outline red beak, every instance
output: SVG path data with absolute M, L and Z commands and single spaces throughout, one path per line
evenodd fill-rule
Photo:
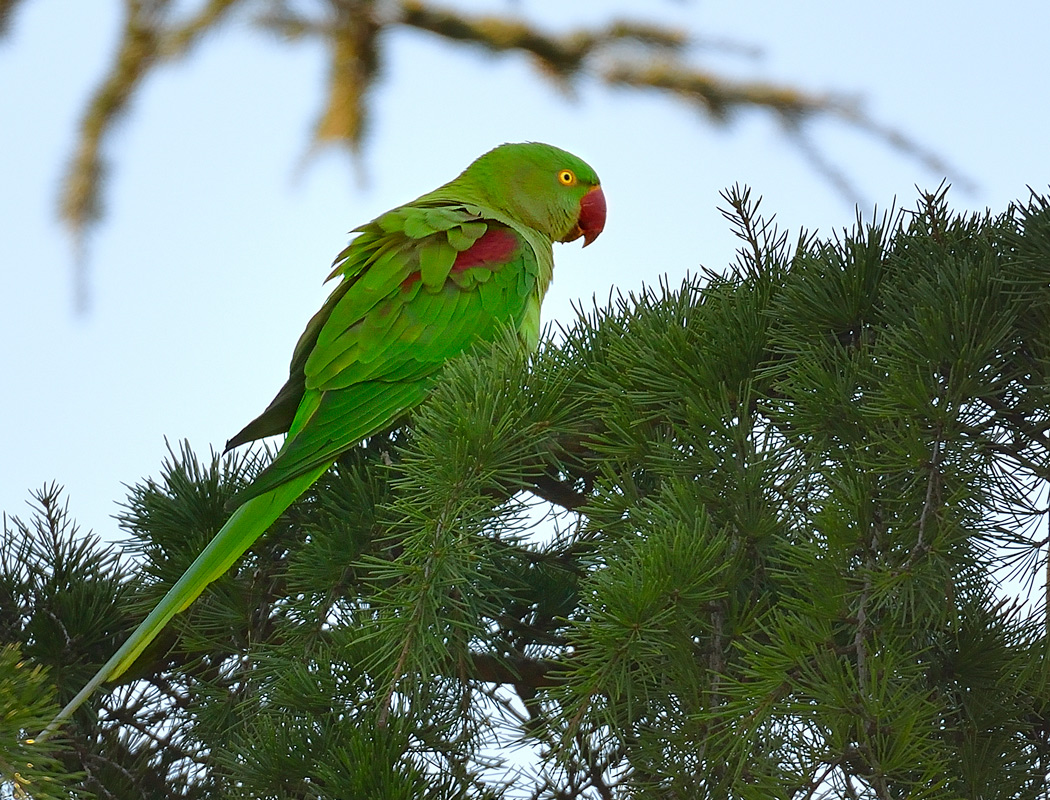
M 595 186 L 584 195 L 580 202 L 579 216 L 576 225 L 562 241 L 567 242 L 573 241 L 582 236 L 584 240 L 584 247 L 593 242 L 604 229 L 606 218 L 606 200 L 600 186 Z

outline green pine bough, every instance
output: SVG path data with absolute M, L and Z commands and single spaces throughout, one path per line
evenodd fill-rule
M 320 311 L 310 320 L 292 355 L 289 379 L 263 413 L 228 441 L 226 450 L 260 438 L 284 433 L 288 436 L 274 459 L 235 500 L 237 510 L 135 631 L 36 739 L 43 742 L 102 684 L 123 674 L 173 617 L 193 603 L 206 586 L 221 576 L 269 526 L 349 448 L 384 428 L 424 399 L 441 365 L 476 342 L 492 340 L 506 328 L 516 331 L 524 347 L 536 348 L 540 330 L 540 307 L 553 275 L 552 243 L 583 239 L 586 247 L 603 231 L 607 205 L 597 175 L 589 165 L 566 151 L 541 143 L 504 144 L 478 158 L 454 180 L 355 229 L 359 235 L 337 256 L 330 278 L 341 279 Z

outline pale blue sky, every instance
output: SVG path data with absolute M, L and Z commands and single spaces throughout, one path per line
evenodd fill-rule
M 717 210 L 720 189 L 736 182 L 749 183 L 784 227 L 829 230 L 850 224 L 855 212 L 804 159 L 770 116 L 751 111 L 718 129 L 681 103 L 582 81 L 572 101 L 536 81 L 524 57 L 490 58 L 410 32 L 389 37 L 363 163 L 363 186 L 345 156 L 330 152 L 302 162 L 327 68 L 317 44 L 282 45 L 235 22 L 188 61 L 165 67 L 149 79 L 111 145 L 113 170 L 106 194 L 107 218 L 89 241 L 93 306 L 86 317 L 72 313 L 71 247 L 55 211 L 58 185 L 84 104 L 111 59 L 120 23 L 118 2 L 25 1 L 14 16 L 12 34 L 0 44 L 0 508 L 24 516 L 29 491 L 55 479 L 66 486 L 72 512 L 84 527 L 110 539 L 121 536 L 112 518 L 128 484 L 158 473 L 165 441 L 187 438 L 200 453 L 221 444 L 265 406 L 284 379 L 291 350 L 304 324 L 327 295 L 321 283 L 350 228 L 453 177 L 476 155 L 503 141 L 542 140 L 570 149 L 589 161 L 601 175 L 610 207 L 606 232 L 593 247 L 560 246 L 545 319 L 571 320 L 570 303 L 654 283 L 665 273 L 673 284 L 702 264 L 719 270 L 732 258 L 735 242 Z M 871 115 L 936 151 L 977 183 L 975 191 L 950 195 L 955 208 L 1002 210 L 1009 201 L 1050 183 L 1046 73 L 1050 4 L 939 3 L 748 2 L 448 1 L 457 7 L 517 12 L 555 29 L 610 19 L 612 9 L 680 26 L 705 39 L 728 39 L 762 47 L 760 58 L 694 49 L 694 62 L 732 75 L 789 82 L 813 91 L 855 95 Z M 816 144 L 859 186 L 865 206 L 914 205 L 916 187 L 935 188 L 942 178 L 876 140 L 831 120 L 810 126 Z

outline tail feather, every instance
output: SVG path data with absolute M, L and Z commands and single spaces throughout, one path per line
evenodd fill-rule
M 221 576 L 278 517 L 297 498 L 326 471 L 330 463 L 293 478 L 266 493 L 248 500 L 238 508 L 186 571 L 124 643 L 70 702 L 66 705 L 37 738 L 38 742 L 46 740 L 102 683 L 113 680 L 126 671 L 175 614 L 187 608 L 209 584 Z

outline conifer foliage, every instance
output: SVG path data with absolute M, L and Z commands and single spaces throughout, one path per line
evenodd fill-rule
M 352 451 L 146 653 L 124 683 L 96 698 L 44 753 L 17 742 L 47 717 L 45 673 L 66 700 L 180 573 L 222 522 L 225 504 L 269 456 L 199 460 L 186 446 L 173 452 L 160 477 L 133 487 L 122 518 L 138 556 L 124 563 L 61 533 L 53 490 L 33 523 L 7 520 L 0 563 L 0 626 L 11 649 L 0 651 L 0 710 L 12 691 L 45 699 L 0 719 L 7 793 L 41 798 L 86 792 L 102 797 L 429 798 L 1042 798 L 1050 794 L 1050 696 L 1045 599 L 1050 422 L 1050 202 L 1036 195 L 999 215 L 953 216 L 942 191 L 923 197 L 917 208 L 825 238 L 804 234 L 793 243 L 760 218 L 745 189 L 724 195 L 743 246 L 732 268 L 615 299 L 550 337 L 533 357 L 502 343 L 452 362 L 429 401 L 400 427 Z

